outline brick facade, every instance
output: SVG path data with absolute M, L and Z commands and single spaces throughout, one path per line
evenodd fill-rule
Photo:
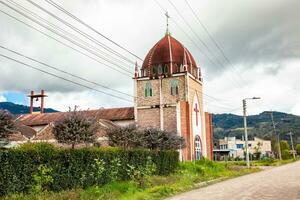
M 178 134 L 185 138 L 186 142 L 186 147 L 181 152 L 181 156 L 182 160 L 195 160 L 195 146 L 194 142 L 196 135 L 199 135 L 201 139 L 201 153 L 206 157 L 211 158 L 211 150 L 212 144 L 207 144 L 212 142 L 210 129 L 206 132 L 207 127 L 209 127 L 210 121 L 211 119 L 206 117 L 203 108 L 202 85 L 201 81 L 195 78 L 188 73 L 182 73 L 166 77 L 153 79 L 148 77 L 139 78 L 135 79 L 137 100 L 136 103 L 136 117 L 138 126 L 144 128 L 150 127 L 157 128 L 162 128 L 167 131 Z M 193 126 L 194 104 L 196 98 L 199 108 L 199 123 L 201 126 L 201 130 L 197 131 L 193 130 Z M 176 80 L 178 84 L 178 95 L 171 95 L 171 81 Z M 145 88 L 147 82 L 151 82 L 152 88 L 152 97 L 145 97 Z M 161 123 L 161 115 L 163 117 Z

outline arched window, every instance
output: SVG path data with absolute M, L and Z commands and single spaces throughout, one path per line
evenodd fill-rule
M 164 74 L 168 74 L 169 71 L 167 63 L 164 67 Z
M 178 95 L 179 91 L 178 93 L 178 80 L 171 80 L 171 95 L 175 96 Z
M 158 74 L 161 75 L 162 73 L 162 66 L 160 65 L 158 65 Z
M 180 70 L 177 64 L 175 62 L 174 67 L 174 73 L 176 73 L 180 72 Z
M 152 75 L 155 76 L 157 75 L 157 66 L 152 66 Z
M 195 158 L 196 160 L 200 160 L 202 155 L 202 153 L 201 140 L 199 136 L 197 135 L 195 138 Z
M 152 85 L 150 81 L 149 80 L 146 84 L 145 89 L 145 97 L 151 97 L 152 95 Z

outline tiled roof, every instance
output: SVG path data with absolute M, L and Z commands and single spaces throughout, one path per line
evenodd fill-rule
M 95 117 L 99 119 L 104 119 L 112 121 L 129 120 L 135 119 L 134 118 L 134 108 L 132 107 L 123 107 L 125 108 L 121 108 L 99 109 L 97 110 L 79 111 L 82 112 L 86 115 L 91 117 Z M 29 114 L 23 115 L 18 118 L 18 122 L 19 122 L 24 125 L 30 126 L 34 126 L 45 125 L 63 120 L 68 113 L 69 112 L 58 112 L 54 113 L 33 114 Z
M 172 63 L 177 65 L 178 66 L 183 65 L 187 65 L 187 69 L 190 73 L 192 68 L 197 68 L 197 65 L 192 55 L 191 54 L 181 43 L 171 36 L 166 34 L 159 42 L 157 42 L 149 52 L 144 60 L 142 67 L 142 69 L 148 68 L 152 66 L 156 66 L 160 65 L 163 67 L 167 64 L 169 65 L 171 61 Z M 171 46 L 171 51 L 170 49 Z
M 20 124 L 18 124 L 17 127 L 17 131 L 19 132 L 24 136 L 29 139 L 36 135 L 36 131 L 32 128 L 29 126 L 24 125 Z

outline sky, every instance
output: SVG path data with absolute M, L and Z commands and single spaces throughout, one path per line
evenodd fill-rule
M 261 97 L 261 100 L 248 100 L 248 114 L 255 114 L 268 110 L 275 110 L 300 115 L 300 21 L 300 0 L 244 0 L 240 1 L 232 0 L 223 1 L 213 0 L 75 0 L 54 1 L 96 30 L 142 58 L 144 58 L 153 45 L 164 36 L 166 29 L 166 18 L 163 12 L 168 11 L 170 18 L 170 28 L 171 35 L 181 42 L 191 52 L 202 72 L 204 81 L 204 110 L 215 113 L 229 113 L 242 114 L 242 99 L 255 96 Z M 106 60 L 102 60 L 89 52 L 81 49 L 0 3 L 0 45 L 4 47 L 18 52 L 52 66 L 99 84 L 88 83 L 29 60 L 0 48 L 0 54 L 16 59 L 27 64 L 88 87 L 83 87 L 46 74 L 0 56 L 0 101 L 10 101 L 16 103 L 28 105 L 27 95 L 32 90 L 38 92 L 42 89 L 46 90 L 47 97 L 45 102 L 46 106 L 65 112 L 70 107 L 77 105 L 81 109 L 92 109 L 114 107 L 132 106 L 133 82 L 134 61 L 142 66 L 142 61 L 119 48 L 89 29 L 77 22 L 43 0 L 35 0 L 34 2 L 92 37 L 99 43 L 105 44 L 121 54 L 130 62 L 115 57 L 91 40 L 85 38 L 26 0 L 7 0 L 6 3 L 19 10 L 23 7 L 56 25 L 62 30 L 73 34 L 72 38 L 76 41 L 82 41 L 93 47 L 93 51 L 104 51 Z M 2 11 L 21 20 L 72 47 L 67 47 L 6 15 Z M 111 63 L 107 63 L 107 60 L 124 68 L 132 74 L 120 73 L 112 69 Z M 210 35 L 218 45 L 218 48 L 200 24 L 199 20 L 204 24 Z M 186 2 L 190 4 L 197 16 L 193 15 Z M 120 91 L 126 94 L 120 94 L 106 88 Z M 79 53 L 75 49 L 83 51 L 88 57 Z M 110 93 L 115 96 L 110 96 L 100 92 Z

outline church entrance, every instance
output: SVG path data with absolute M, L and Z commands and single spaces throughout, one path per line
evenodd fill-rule
M 197 135 L 195 138 L 195 158 L 196 160 L 200 160 L 202 155 L 201 140 L 199 136 Z

